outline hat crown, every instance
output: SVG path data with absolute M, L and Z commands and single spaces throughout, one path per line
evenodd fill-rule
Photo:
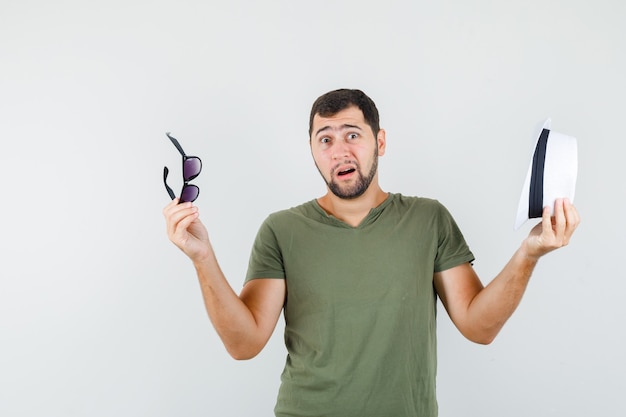
M 533 154 L 520 199 L 515 224 L 515 229 L 521 227 L 528 219 L 541 217 L 543 207 L 548 206 L 553 210 L 555 199 L 566 198 L 573 202 L 577 175 L 577 140 L 571 136 L 551 130 L 551 119 L 547 118 L 542 125 L 541 129 L 535 136 L 536 143 Z

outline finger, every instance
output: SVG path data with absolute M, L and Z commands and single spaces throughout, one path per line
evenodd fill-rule
M 191 202 L 178 203 L 174 203 L 178 200 L 176 199 L 169 204 L 165 207 L 163 211 L 164 215 L 166 218 L 171 217 L 176 214 L 183 211 L 188 210 L 193 207 L 193 206 Z
M 543 209 L 542 216 L 542 223 L 541 221 L 542 229 L 542 235 L 550 236 L 551 238 L 553 234 L 554 234 L 552 222 L 551 211 L 549 206 L 545 206 Z
M 567 228 L 566 232 L 568 235 L 568 237 L 571 236 L 580 223 L 580 217 L 574 205 L 570 201 L 569 199 L 566 199 L 564 203 L 564 210 L 567 224 Z
M 555 228 L 554 226 L 557 241 L 562 241 L 565 235 L 566 225 L 566 218 L 564 212 L 564 203 L 563 199 L 556 199 L 554 207 L 554 222 Z
M 185 203 L 181 204 L 177 204 L 176 206 L 169 208 L 166 214 L 166 224 L 168 235 L 173 236 L 178 233 L 182 225 L 182 230 L 186 230 L 187 227 L 193 220 L 187 222 L 181 225 L 181 222 L 189 216 L 193 216 L 197 212 L 197 208 L 190 203 Z
M 193 222 L 195 222 L 199 217 L 199 213 L 196 211 L 189 214 L 183 218 L 178 223 L 176 227 L 176 233 L 180 236 L 186 236 L 190 234 L 189 229 Z
M 180 205 L 176 204 L 176 199 L 173 199 L 168 205 L 164 207 L 163 212 L 163 214 L 165 218 L 168 229 L 173 220 L 175 216 L 180 210 L 185 208 Z
M 163 214 L 166 218 L 167 217 L 169 212 L 178 205 L 179 198 L 177 197 L 169 202 L 163 209 Z
M 171 219 L 173 225 L 178 228 L 180 223 L 189 216 L 193 216 L 197 212 L 197 208 L 193 206 L 189 205 L 188 207 L 182 207 L 172 212 L 170 219 Z

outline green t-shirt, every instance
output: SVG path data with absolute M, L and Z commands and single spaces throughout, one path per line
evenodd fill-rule
M 246 281 L 261 278 L 286 279 L 287 297 L 284 308 L 286 345 L 288 353 L 275 410 L 276 416 L 399 417 L 433 417 L 437 415 L 435 384 L 436 374 L 436 295 L 433 285 L 433 274 L 475 259 L 448 210 L 435 200 L 391 194 L 383 203 L 372 210 L 359 226 L 353 227 L 328 214 L 313 200 L 297 207 L 271 214 L 261 226 L 253 246 Z

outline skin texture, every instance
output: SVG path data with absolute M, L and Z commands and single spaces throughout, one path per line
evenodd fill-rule
M 258 279 L 248 282 L 238 296 L 231 288 L 221 270 L 210 242 L 208 232 L 200 220 L 198 207 L 190 203 L 179 204 L 176 198 L 163 209 L 169 239 L 191 259 L 196 269 L 207 312 L 227 351 L 236 359 L 248 359 L 257 355 L 267 343 L 278 321 L 286 297 L 286 285 L 283 279 Z M 488 344 L 493 340 L 519 304 L 537 262 L 545 254 L 567 245 L 581 220 L 575 208 L 568 200 L 556 200 L 552 218 L 549 207 L 544 208 L 541 222 L 535 226 L 498 275 L 485 288 L 469 263 L 434 274 L 433 280 L 436 291 L 454 324 L 465 337 L 477 343 Z M 352 226 L 356 226 L 366 217 L 370 210 L 383 202 L 389 195 L 380 188 L 378 181 L 378 158 L 386 153 L 386 133 L 382 128 L 375 137 L 371 127 L 364 121 L 362 112 L 356 107 L 349 107 L 330 117 L 315 115 L 310 140 L 311 152 L 316 166 L 327 185 L 327 193 L 316 200 L 325 211 Z

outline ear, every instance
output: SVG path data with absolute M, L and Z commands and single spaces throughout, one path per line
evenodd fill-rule
M 377 137 L 378 155 L 382 157 L 385 153 L 386 147 L 386 133 L 384 129 L 380 129 L 378 133 Z

